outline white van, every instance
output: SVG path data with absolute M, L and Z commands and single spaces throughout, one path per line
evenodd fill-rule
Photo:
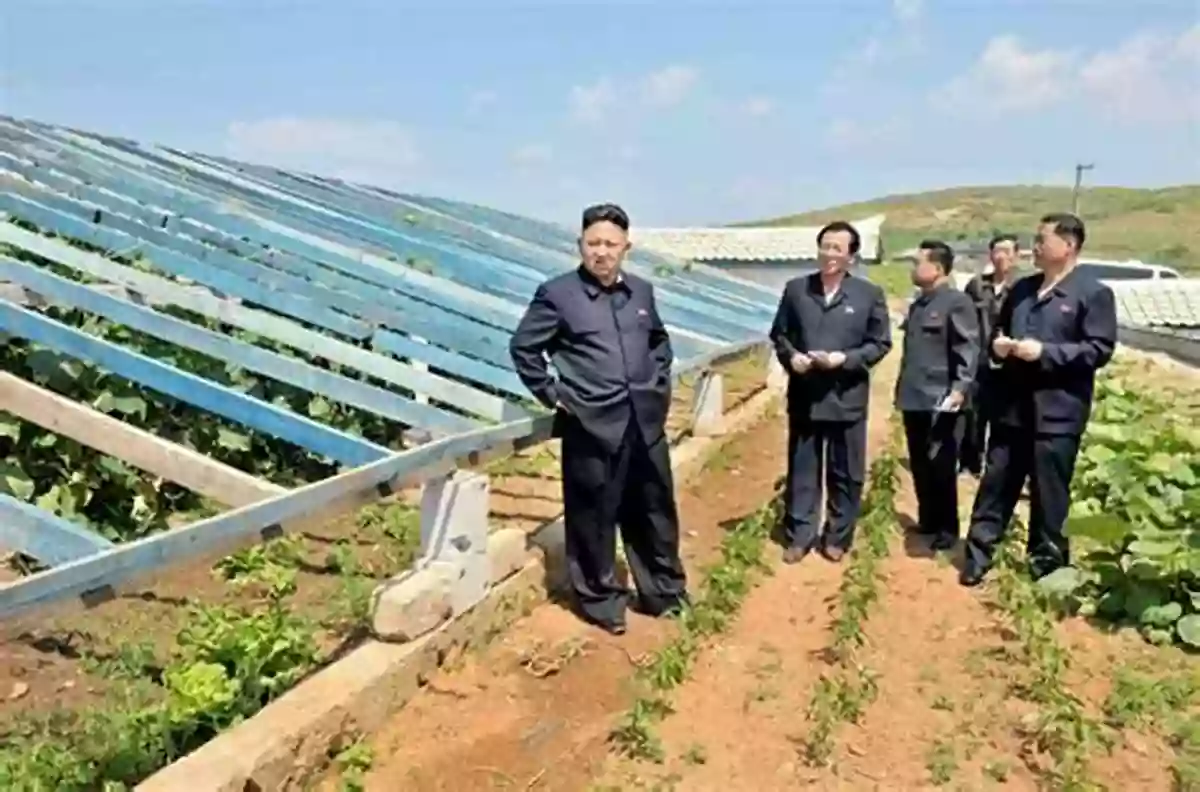
M 1165 266 L 1148 264 L 1134 260 L 1122 262 L 1098 259 L 1082 259 L 1078 261 L 1077 267 L 1081 272 L 1086 272 L 1102 282 L 1125 281 L 1137 281 L 1167 279 L 1178 279 L 1181 275 L 1175 270 Z

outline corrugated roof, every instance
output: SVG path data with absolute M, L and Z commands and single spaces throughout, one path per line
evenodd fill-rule
M 784 261 L 816 258 L 817 252 L 816 238 L 821 226 L 789 226 L 784 227 L 710 228 L 662 228 L 634 229 L 630 234 L 635 245 L 679 258 L 700 261 Z M 861 249 L 868 258 L 877 248 L 885 216 L 881 214 L 852 222 L 862 237 Z
M 1148 281 L 1117 283 L 1110 282 L 1116 298 L 1119 321 L 1123 324 L 1153 327 L 1200 328 L 1200 279 L 1156 279 Z

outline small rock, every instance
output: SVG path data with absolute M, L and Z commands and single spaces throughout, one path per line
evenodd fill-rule
M 76 685 L 76 680 L 66 680 L 58 687 L 59 691 L 63 691 L 73 689 Z
M 8 698 L 10 701 L 19 699 L 28 694 L 30 687 L 27 683 L 21 682 L 16 682 L 13 686 Z

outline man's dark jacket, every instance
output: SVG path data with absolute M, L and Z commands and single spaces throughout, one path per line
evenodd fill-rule
M 818 273 L 790 280 L 784 289 L 770 334 L 778 359 L 789 374 L 788 401 L 789 415 L 795 420 L 852 422 L 865 419 L 869 400 L 869 370 L 891 351 L 892 343 L 888 310 L 884 292 L 877 284 L 849 275 L 845 276 L 836 295 L 827 303 Z M 840 368 L 825 370 L 814 366 L 803 374 L 793 373 L 790 361 L 794 353 L 843 351 L 847 358 Z
M 1014 339 L 1037 339 L 1043 343 L 1041 358 L 1032 362 L 1024 361 L 1011 354 L 1001 362 L 996 381 L 998 412 L 995 420 L 1001 424 L 1023 428 L 1044 434 L 1081 434 L 1090 416 L 1096 371 L 1108 363 L 1114 352 L 1117 340 L 1117 320 L 1113 290 L 1089 275 L 1074 269 L 1042 298 L 1038 293 L 1045 280 L 1041 273 L 1018 280 L 1003 305 L 992 336 L 1002 334 Z
M 904 324 L 903 355 L 895 392 L 895 406 L 902 412 L 933 412 L 950 391 L 957 391 L 969 399 L 974 388 L 981 343 L 976 308 L 971 299 L 947 282 L 926 293 L 920 294 L 910 305 Z
M 582 267 L 541 283 L 510 341 L 510 352 L 519 377 L 540 402 L 579 420 L 585 430 L 616 451 L 631 419 L 635 420 L 648 445 L 663 436 L 671 398 L 671 367 L 674 359 L 669 336 L 658 312 L 652 284 L 625 272 L 618 283 L 606 288 Z M 557 380 L 549 371 L 547 355 L 558 375 Z

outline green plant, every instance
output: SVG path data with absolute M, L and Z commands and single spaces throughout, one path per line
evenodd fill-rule
M 178 649 L 161 674 L 161 686 L 132 685 L 130 694 L 83 714 L 52 713 L 7 736 L 0 751 L 0 788 L 17 792 L 112 790 L 128 788 L 203 743 L 223 729 L 255 713 L 294 684 L 316 664 L 317 652 L 312 624 L 291 614 L 287 603 L 296 588 L 294 571 L 271 565 L 258 574 L 242 578 L 240 585 L 254 588 L 264 601 L 256 608 L 198 607 L 178 636 Z
M 1012 633 L 1020 648 L 1020 658 L 1025 674 L 1015 687 L 1017 693 L 1039 706 L 1021 721 L 1019 731 L 1025 742 L 1025 756 L 1032 772 L 1039 773 L 1050 787 L 1061 792 L 1089 792 L 1098 788 L 1088 775 L 1087 755 L 1095 746 L 1109 746 L 1110 740 L 1102 725 L 1087 713 L 1082 703 L 1067 687 L 1066 676 L 1070 663 L 1069 652 L 1059 643 L 1049 600 L 1041 588 L 1029 579 L 1017 548 L 1025 543 L 1026 529 L 1022 523 L 1014 521 L 1013 529 L 1000 548 L 997 558 L 996 588 L 998 604 L 1011 623 Z M 1039 755 L 1049 755 L 1054 762 L 1050 768 L 1041 767 L 1033 758 Z
M 695 659 L 707 638 L 725 631 L 750 590 L 756 575 L 768 569 L 763 560 L 763 551 L 772 525 L 778 513 L 779 502 L 777 497 L 757 512 L 738 523 L 723 537 L 719 560 L 702 571 L 704 582 L 699 595 L 691 606 L 683 609 L 676 618 L 678 631 L 674 639 L 662 647 L 639 669 L 638 678 L 643 690 L 608 737 L 617 752 L 630 758 L 659 762 L 665 760 L 665 751 L 653 727 L 673 711 L 665 695 L 686 680 Z
M 895 500 L 899 484 L 897 448 L 898 434 L 893 430 L 888 445 L 872 464 L 868 477 L 869 484 L 859 524 L 864 535 L 853 551 L 839 590 L 836 615 L 831 630 L 831 641 L 825 653 L 832 667 L 817 682 L 806 713 L 810 726 L 800 743 L 800 751 L 805 761 L 812 766 L 825 766 L 832 760 L 834 749 L 834 734 L 838 724 L 844 722 L 857 723 L 877 694 L 877 674 L 857 660 L 857 652 L 865 643 L 864 623 L 879 595 L 880 564 L 890 551 L 890 539 L 897 523 Z
M 1200 433 L 1190 420 L 1180 420 L 1178 399 L 1174 405 L 1123 384 L 1119 377 L 1111 374 L 1099 381 L 1093 418 L 1085 436 L 1074 479 L 1072 516 L 1066 527 L 1075 544 L 1076 563 L 1042 579 L 1041 586 L 1059 606 L 1086 615 L 1133 623 L 1153 643 L 1171 643 L 1174 639 L 1200 649 Z

